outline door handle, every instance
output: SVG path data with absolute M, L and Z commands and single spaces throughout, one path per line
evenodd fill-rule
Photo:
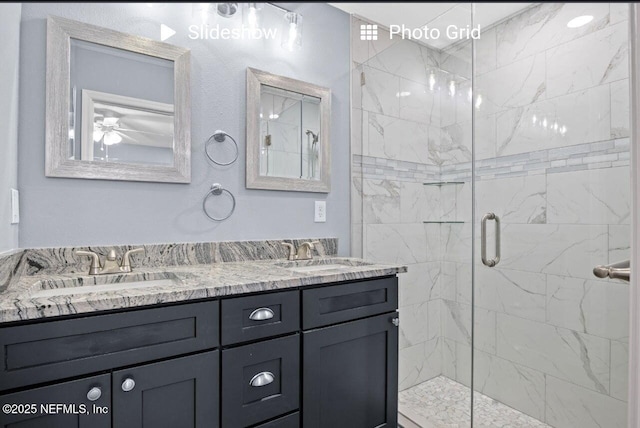
M 483 264 L 489 267 L 493 267 L 497 265 L 500 261 L 501 254 L 500 235 L 500 220 L 498 216 L 494 213 L 489 213 L 485 214 L 482 218 L 481 223 L 481 259 Z M 492 259 L 487 259 L 487 241 L 486 224 L 488 220 L 494 220 L 496 224 L 495 239 L 495 257 Z
M 102 392 L 100 387 L 93 387 L 88 391 L 87 395 L 87 399 L 90 401 L 94 401 L 98 400 L 101 396 Z
M 271 319 L 274 317 L 274 311 L 269 308 L 258 308 L 251 312 L 251 313 L 248 318 L 254 321 L 261 321 Z
M 626 260 L 607 265 L 599 265 L 594 268 L 593 272 L 596 277 L 601 278 L 621 279 L 626 281 L 630 281 L 630 260 Z
M 135 387 L 136 383 L 135 382 L 132 378 L 126 378 L 121 385 L 122 391 L 127 392 L 128 392 L 132 391 Z
M 266 371 L 257 374 L 253 376 L 249 383 L 251 387 L 262 387 L 271 384 L 275 379 L 273 373 Z

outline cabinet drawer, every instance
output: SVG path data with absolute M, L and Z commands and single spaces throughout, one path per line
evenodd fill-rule
M 218 347 L 218 329 L 219 306 L 217 301 L 207 302 L 141 310 L 58 321 L 52 321 L 0 329 L 0 356 L 3 363 L 0 367 L 0 390 L 12 388 L 70 377 L 210 348 Z
M 272 421 L 264 424 L 257 425 L 255 428 L 300 428 L 300 416 L 299 412 L 297 412 L 292 414 Z
M 300 363 L 300 338 L 298 333 L 292 336 L 256 343 L 222 351 L 222 427 L 229 428 L 247 427 L 295 410 L 299 409 Z
M 398 303 L 398 281 L 396 277 L 391 277 L 311 289 L 302 291 L 303 325 L 303 330 L 347 321 L 396 310 Z
M 282 292 L 221 300 L 221 307 L 222 318 L 221 341 L 224 346 L 293 332 L 299 330 L 300 323 L 299 292 L 295 291 Z
M 0 428 L 27 428 L 36 427 L 59 428 L 111 428 L 111 376 L 107 374 L 88 378 L 71 381 L 11 394 L 0 396 L 0 405 L 10 405 L 19 404 L 26 405 L 33 404 L 37 406 L 35 413 L 19 412 L 12 414 L 0 413 Z M 57 414 L 41 413 L 40 405 L 59 404 L 76 405 L 76 410 L 81 414 L 64 414 L 62 410 Z M 107 412 L 93 412 L 93 405 L 107 409 Z M 85 406 L 87 414 L 82 413 L 80 406 Z M 93 401 L 89 400 L 88 395 L 91 390 Z

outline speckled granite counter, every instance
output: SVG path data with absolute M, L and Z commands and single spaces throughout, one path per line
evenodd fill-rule
M 5 278 L 0 296 L 0 323 L 145 306 L 157 304 L 291 288 L 392 275 L 406 271 L 406 267 L 363 262 L 357 259 L 334 257 L 337 243 L 324 239 L 317 247 L 315 264 L 341 264 L 334 269 L 298 271 L 287 264 L 279 241 L 250 241 L 239 243 L 210 243 L 217 247 L 217 251 L 210 249 L 196 258 L 193 244 L 175 244 L 171 246 L 162 246 L 184 256 L 166 261 L 166 252 L 159 251 L 157 259 L 151 259 L 158 246 L 146 246 L 147 254 L 134 262 L 134 273 L 91 276 L 86 275 L 85 265 L 75 257 L 75 249 L 26 250 L 25 254 L 11 258 L 21 260 L 14 264 L 0 264 Z M 154 281 L 153 285 L 131 287 L 119 286 L 114 290 L 100 290 L 107 284 L 121 284 L 132 280 L 136 281 L 149 280 Z M 234 249 L 235 257 L 226 257 L 219 251 L 222 244 Z M 218 255 L 223 260 L 213 260 L 205 254 Z M 101 291 L 87 291 L 91 286 Z M 163 253 L 166 264 L 160 264 Z M 75 294 L 74 288 L 84 291 Z M 78 273 L 79 264 L 83 270 Z

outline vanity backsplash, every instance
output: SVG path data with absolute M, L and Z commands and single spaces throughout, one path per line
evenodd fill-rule
M 20 262 L 24 259 L 25 250 L 17 250 L 12 252 L 0 255 L 0 292 L 4 291 L 11 283 L 19 278 L 22 272 L 20 271 L 24 268 L 24 264 Z
M 4 290 L 14 281 L 23 275 L 84 273 L 88 271 L 91 261 L 88 257 L 80 256 L 74 253 L 78 250 L 90 250 L 102 256 L 106 255 L 111 249 L 115 250 L 119 257 L 127 250 L 140 247 L 144 248 L 144 253 L 131 255 L 134 268 L 209 264 L 216 263 L 279 259 L 287 259 L 288 249 L 280 243 L 285 242 L 291 243 L 298 247 L 302 242 L 319 241 L 314 247 L 314 254 L 318 256 L 337 256 L 338 238 L 307 238 L 303 239 L 292 239 L 249 241 L 236 241 L 214 242 L 103 246 L 46 248 L 21 250 L 7 255 L 0 255 L 0 291 Z

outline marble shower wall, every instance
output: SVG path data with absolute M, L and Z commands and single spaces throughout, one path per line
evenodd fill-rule
M 429 150 L 430 142 L 439 139 L 440 125 L 440 100 L 437 92 L 429 91 L 429 74 L 438 71 L 440 53 L 413 42 L 390 40 L 387 32 L 380 29 L 377 41 L 363 41 L 359 38 L 361 21 L 352 17 L 352 122 L 351 126 L 352 178 L 351 198 L 352 202 L 352 255 L 374 260 L 395 261 L 409 266 L 409 272 L 400 276 L 400 389 L 406 389 L 441 374 L 442 340 L 439 315 L 440 305 L 440 263 L 437 258 L 439 235 L 434 242 L 426 240 L 427 227 L 424 223 L 426 213 L 433 209 L 439 210 L 439 193 L 426 194 L 423 182 L 439 180 L 439 167 L 433 160 Z
M 361 20 L 353 18 L 352 26 L 352 255 L 380 261 L 395 261 L 409 266 L 409 272 L 400 276 L 400 389 L 405 389 L 442 374 L 444 337 L 440 317 L 444 297 L 454 298 L 450 292 L 456 288 L 447 284 L 456 273 L 445 270 L 454 265 L 445 263 L 446 259 L 464 251 L 463 247 L 448 242 L 447 235 L 451 229 L 439 222 L 456 220 L 456 202 L 460 189 L 454 186 L 424 185 L 439 182 L 443 165 L 470 154 L 471 140 L 463 144 L 443 137 L 441 119 L 443 98 L 452 97 L 448 89 L 449 81 L 469 82 L 469 76 L 462 76 L 465 70 L 454 66 L 465 63 L 464 58 L 457 60 L 456 54 L 447 53 L 446 64 L 442 64 L 441 52 L 411 41 L 391 40 L 385 30 L 380 29 L 377 41 L 361 41 L 359 37 Z M 455 96 L 468 97 L 462 85 Z M 455 261 L 470 261 L 470 252 L 466 251 L 469 260 L 456 258 Z

